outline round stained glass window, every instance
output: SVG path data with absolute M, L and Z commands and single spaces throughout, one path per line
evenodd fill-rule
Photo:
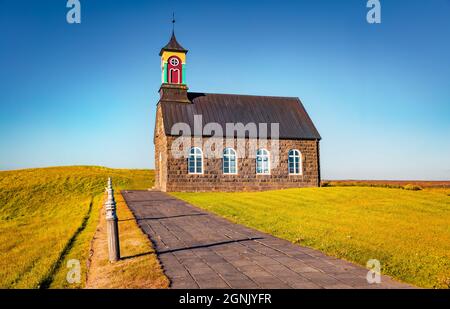
M 179 62 L 180 61 L 176 58 L 172 58 L 171 60 L 170 58 L 170 64 L 173 66 L 178 66 Z

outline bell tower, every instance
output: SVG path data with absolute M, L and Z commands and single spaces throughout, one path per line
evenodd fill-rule
M 172 34 L 170 40 L 161 50 L 159 54 L 161 58 L 162 83 L 159 91 L 160 93 L 160 101 L 165 101 L 190 103 L 187 97 L 187 92 L 188 88 L 186 84 L 186 55 L 188 51 L 179 44 L 176 38 L 174 28 L 175 21 L 174 17 L 172 21 L 173 25 Z
M 171 38 L 168 44 L 161 49 L 160 53 L 161 59 L 162 79 L 162 83 L 177 84 L 181 84 L 186 85 L 186 76 L 185 71 L 186 59 L 186 55 L 188 51 L 185 49 L 177 42 L 174 31 L 173 30 Z

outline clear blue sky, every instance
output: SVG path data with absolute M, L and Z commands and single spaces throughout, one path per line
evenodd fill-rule
M 382 25 L 371 25 L 366 22 L 366 0 L 326 1 L 143 1 L 82 0 L 82 22 L 79 26 L 66 23 L 66 0 L 19 1 L 15 0 L 0 0 L 0 169 L 11 169 L 75 164 L 138 168 L 149 168 L 154 166 L 152 137 L 160 77 L 159 49 L 169 40 L 171 15 L 174 10 L 177 18 L 176 35 L 181 44 L 189 50 L 187 62 L 187 80 L 191 91 L 288 96 L 300 97 L 322 136 L 321 159 L 323 178 L 384 179 L 450 179 L 450 0 L 412 1 L 382 0 Z

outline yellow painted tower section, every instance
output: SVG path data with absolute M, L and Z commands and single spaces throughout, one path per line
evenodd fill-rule
M 177 56 L 181 61 L 183 69 L 181 70 L 183 71 L 182 78 L 182 84 L 186 84 L 186 76 L 185 72 L 186 66 L 186 53 L 182 52 L 168 51 L 163 51 L 161 55 L 161 79 L 162 83 L 167 83 L 167 67 L 168 59 L 173 56 Z
M 187 63 L 186 62 L 186 55 L 185 53 L 169 51 L 163 51 L 161 58 L 162 62 L 163 63 L 168 61 L 168 57 L 169 58 L 172 56 L 176 56 L 180 58 L 183 64 Z

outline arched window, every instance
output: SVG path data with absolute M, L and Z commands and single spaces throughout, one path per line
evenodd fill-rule
M 294 149 L 289 151 L 288 156 L 288 168 L 289 174 L 294 175 L 301 175 L 302 173 L 302 163 L 301 154 L 299 150 Z
M 232 148 L 226 148 L 223 153 L 223 173 L 226 174 L 237 174 L 237 160 L 236 151 Z
M 190 151 L 188 161 L 188 170 L 189 174 L 203 174 L 203 155 L 201 149 L 197 147 L 194 147 L 190 149 Z
M 270 157 L 269 152 L 265 149 L 259 149 L 257 150 L 256 163 L 256 173 L 266 175 L 270 174 Z

